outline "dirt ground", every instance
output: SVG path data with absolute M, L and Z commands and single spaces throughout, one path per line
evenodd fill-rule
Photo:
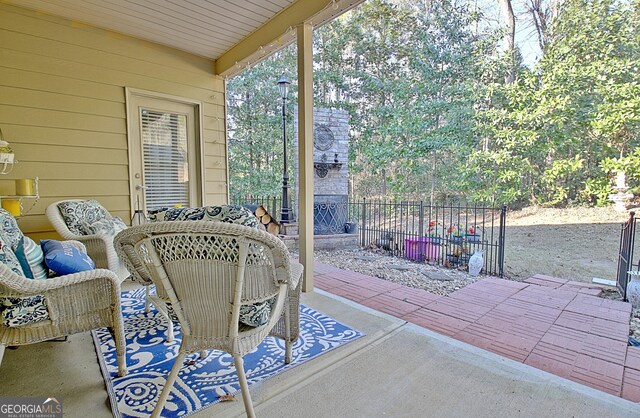
M 507 219 L 505 254 L 505 276 L 516 279 L 524 279 L 535 274 L 544 274 L 557 277 L 585 282 L 590 282 L 594 277 L 615 280 L 620 237 L 621 225 L 628 217 L 628 212 L 615 212 L 612 207 L 602 208 L 581 208 L 559 209 L 530 207 L 519 211 L 508 212 Z

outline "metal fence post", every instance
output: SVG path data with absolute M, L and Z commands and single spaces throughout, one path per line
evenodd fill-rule
M 617 274 L 616 280 L 618 289 L 623 294 L 623 300 L 627 301 L 626 290 L 627 284 L 629 279 L 629 275 L 628 271 L 633 267 L 633 255 L 635 232 L 635 212 L 631 211 L 629 214 L 629 218 L 626 222 L 622 224 L 620 238 L 620 242 L 618 259 Z
M 360 229 L 361 233 L 361 246 L 364 247 L 366 246 L 365 241 L 365 235 L 366 215 L 366 198 L 362 198 L 362 206 L 361 227 Z
M 499 277 L 503 277 L 504 271 L 504 250 L 506 234 L 506 216 L 507 206 L 503 205 L 501 208 L 500 221 L 499 229 L 500 231 L 499 236 L 498 261 Z
M 423 202 L 422 199 L 419 203 L 419 237 L 425 236 L 424 235 L 424 209 Z
M 277 198 L 275 195 L 272 197 L 271 208 L 271 213 L 275 216 L 278 221 L 280 221 L 280 218 L 278 214 L 277 207 L 278 207 L 277 202 Z

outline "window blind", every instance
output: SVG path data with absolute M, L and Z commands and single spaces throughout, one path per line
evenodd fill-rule
M 178 205 L 189 206 L 190 201 L 189 188 L 188 152 L 187 135 L 187 119 L 185 115 L 141 109 L 141 136 L 143 149 L 145 196 L 146 209 L 151 210 Z

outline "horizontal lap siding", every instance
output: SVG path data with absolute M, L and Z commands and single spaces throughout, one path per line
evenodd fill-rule
M 39 177 L 41 198 L 26 216 L 18 220 L 22 229 L 36 239 L 56 236 L 43 212 L 49 204 L 58 200 L 73 198 L 96 198 L 112 213 L 127 220 L 130 212 L 125 86 L 202 101 L 203 162 L 204 166 L 205 205 L 225 203 L 227 198 L 226 147 L 224 127 L 224 79 L 212 75 L 213 61 L 123 35 L 48 15 L 0 3 L 0 127 L 14 150 L 18 161 L 11 173 L 0 177 L 0 194 L 14 194 L 12 179 Z M 29 208 L 33 202 L 25 199 L 24 207 Z

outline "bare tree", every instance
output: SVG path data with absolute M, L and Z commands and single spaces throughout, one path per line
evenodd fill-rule
M 547 42 L 548 30 L 552 15 L 552 10 L 553 8 L 557 9 L 557 1 L 552 1 L 550 5 L 543 0 L 526 0 L 525 5 L 525 9 L 527 13 L 530 16 L 536 32 L 539 46 L 541 51 L 545 51 L 545 46 Z
M 553 19 L 557 18 L 558 14 L 559 2 L 559 0 L 551 0 L 551 4 L 550 8 L 551 12 L 551 19 Z
M 515 20 L 515 15 L 513 11 L 511 0 L 498 0 L 505 26 L 505 32 L 504 36 L 505 50 L 509 60 L 509 68 L 505 77 L 505 83 L 510 84 L 514 82 L 515 78 L 515 27 L 516 29 Z

